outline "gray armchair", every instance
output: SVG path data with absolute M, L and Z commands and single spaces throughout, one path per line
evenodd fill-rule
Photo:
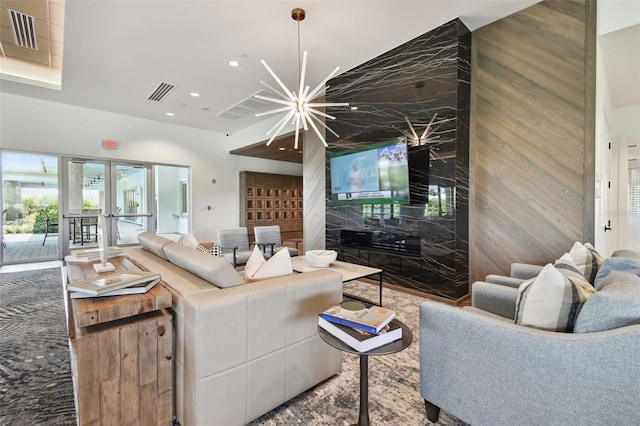
M 251 248 L 248 239 L 247 227 L 239 227 L 237 228 L 228 228 L 218 229 L 217 232 L 218 243 L 222 250 L 222 257 L 235 267 L 245 265 L 251 254 Z
M 284 241 L 295 243 L 295 248 L 284 246 L 281 234 L 280 228 L 277 224 L 272 226 L 257 226 L 254 228 L 255 240 L 256 244 L 262 249 L 266 256 L 271 256 L 275 253 L 284 248 L 288 250 L 291 256 L 298 256 L 299 252 L 298 245 L 300 240 L 289 239 Z M 267 251 L 266 247 L 269 247 L 269 251 Z
M 578 334 L 545 331 L 513 324 L 517 288 L 477 281 L 472 288 L 472 307 L 459 308 L 433 301 L 426 301 L 420 305 L 420 392 L 424 399 L 429 420 L 436 422 L 441 408 L 474 426 L 527 425 L 637 425 L 640 419 L 640 325 L 633 325 L 606 331 Z

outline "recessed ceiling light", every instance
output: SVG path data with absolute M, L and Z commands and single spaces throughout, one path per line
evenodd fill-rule
M 284 147 L 280 147 L 279 149 L 280 151 L 284 151 L 286 149 Z
M 240 65 L 240 63 L 238 61 L 232 60 L 230 62 L 229 60 L 229 65 L 233 67 L 239 67 Z
M 349 109 L 353 110 L 357 110 L 359 108 L 357 106 L 353 106 Z
M 167 112 L 166 115 L 169 116 L 174 116 L 174 113 L 171 112 Z
M 200 94 L 196 92 L 192 92 L 189 94 L 193 97 L 199 97 L 200 95 Z

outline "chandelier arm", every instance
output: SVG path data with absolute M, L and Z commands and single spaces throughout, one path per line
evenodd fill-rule
M 306 103 L 307 106 L 314 107 L 324 107 L 331 106 L 329 107 L 344 106 L 349 106 L 349 103 Z
M 290 113 L 288 113 L 281 117 L 281 119 L 265 134 L 269 135 L 284 122 L 288 121 L 288 120 L 290 117 Z
M 268 65 L 264 60 L 260 60 L 263 65 L 276 81 L 291 100 L 293 101 L 296 99 L 293 95 L 280 79 L 278 77 L 275 73 Z
M 276 113 L 281 112 L 287 111 L 291 110 L 291 106 L 287 106 L 285 107 L 279 108 L 272 110 L 267 111 L 255 114 L 256 117 L 259 117 Z
M 295 130 L 294 149 L 298 149 L 299 134 L 300 122 L 300 114 L 296 114 Z
M 294 112 L 292 111 L 284 117 L 285 118 L 280 121 L 280 125 L 271 137 L 269 141 L 268 141 L 266 145 L 269 146 L 275 138 L 276 137 L 278 136 L 288 120 Z
M 301 116 L 301 117 L 304 130 L 307 131 L 308 129 L 307 121 L 309 118 L 310 120 L 309 115 L 306 111 L 299 115 Z
M 312 108 L 307 108 L 307 110 L 313 114 L 321 115 L 322 116 L 329 119 L 334 120 L 336 116 L 330 115 L 322 111 Z
M 283 99 L 289 99 L 286 94 L 285 94 L 278 90 L 274 88 L 270 85 L 263 81 L 260 81 L 260 83 L 279 96 Z M 254 97 L 257 96 L 259 95 L 254 95 Z
M 339 135 L 328 126 L 321 120 L 317 117 L 313 116 L 310 116 L 325 129 L 332 133 L 335 137 L 339 138 Z
M 338 65 L 324 80 L 322 80 L 316 87 L 304 100 L 306 102 L 310 101 L 310 100 L 314 99 L 315 96 L 321 89 L 326 87 L 326 82 L 330 79 L 337 73 L 340 68 Z
M 293 105 L 296 103 L 290 100 L 273 98 L 265 96 L 259 95 L 255 95 L 255 98 L 260 99 L 267 100 L 276 103 L 287 105 Z
M 306 70 L 307 56 L 307 51 L 304 51 L 303 53 L 302 66 L 300 76 L 300 83 L 299 88 L 300 100 L 302 100 L 305 98 L 302 96 L 304 89 L 304 83 Z
M 320 132 L 316 126 L 314 122 L 314 120 L 310 119 L 312 120 L 308 120 L 309 123 L 315 132 L 321 140 L 325 147 L 328 147 L 328 145 L 324 137 Z

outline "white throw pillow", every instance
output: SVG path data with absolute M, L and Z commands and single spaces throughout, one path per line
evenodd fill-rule
M 254 246 L 252 253 L 247 262 L 244 271 L 244 278 L 245 282 L 257 281 L 293 273 L 290 255 L 288 250 L 284 249 L 280 250 L 268 260 L 265 260 L 263 255 L 258 246 Z
M 193 233 L 189 232 L 189 234 L 181 237 L 181 238 L 183 245 L 196 249 L 198 247 L 199 243 L 197 239 L 195 237 Z
M 595 288 L 582 278 L 564 275 L 551 264 L 547 264 L 536 278 L 524 282 L 519 286 L 516 307 L 515 323 L 545 330 L 553 331 L 572 332 L 579 312 L 584 302 L 595 292 Z

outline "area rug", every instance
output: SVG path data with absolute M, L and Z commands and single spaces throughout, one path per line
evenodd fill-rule
M 411 328 L 413 335 L 413 342 L 410 347 L 398 353 L 390 355 L 369 357 L 369 414 L 371 423 L 378 425 L 429 425 L 433 424 L 427 419 L 423 400 L 420 395 L 419 358 L 419 304 L 426 299 L 413 295 L 385 288 L 383 288 L 383 306 L 393 309 L 397 312 L 398 318 Z M 343 368 L 342 372 L 257 419 L 249 424 L 253 426 L 264 425 L 345 425 L 357 423 L 359 406 L 359 356 L 345 353 L 343 357 Z M 344 284 L 346 293 L 374 301 L 378 300 L 379 290 L 378 286 L 356 281 Z M 437 425 L 464 426 L 467 424 L 442 410 Z
M 5 273 L 0 274 L 0 425 L 75 425 L 76 421 L 63 294 L 60 267 L 32 271 Z

